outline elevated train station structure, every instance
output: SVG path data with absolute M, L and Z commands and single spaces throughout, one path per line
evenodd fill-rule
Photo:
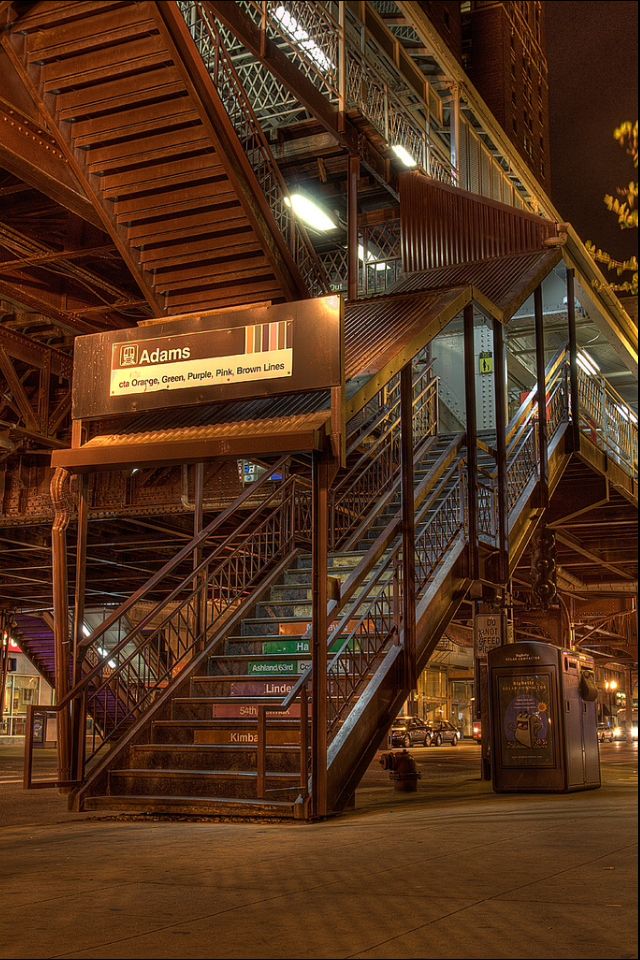
M 349 807 L 364 771 L 446 632 L 465 634 L 477 611 L 494 611 L 516 635 L 584 650 L 627 673 L 629 704 L 637 662 L 637 328 L 429 18 L 427 4 L 412 2 L 43 2 L 0 2 L 0 115 L 0 453 L 2 457 L 0 609 L 4 627 L 56 691 L 59 776 L 74 809 L 319 819 Z M 27 738 L 27 782 L 33 733 L 34 709 Z

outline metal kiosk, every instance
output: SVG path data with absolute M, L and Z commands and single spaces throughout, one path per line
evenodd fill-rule
M 564 650 L 543 642 L 530 641 L 511 644 L 490 651 L 488 656 L 493 787 L 496 792 L 563 792 L 596 788 L 601 785 L 596 710 L 596 689 L 593 659 L 579 652 Z

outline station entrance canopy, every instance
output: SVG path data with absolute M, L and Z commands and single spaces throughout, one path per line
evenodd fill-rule
M 377 391 L 472 301 L 483 314 L 505 322 L 561 258 L 557 248 L 469 263 L 455 271 L 438 269 L 407 275 L 398 282 L 397 292 L 344 305 L 337 295 L 292 303 L 207 312 L 143 322 L 138 328 L 76 338 L 73 412 L 74 422 L 84 424 L 90 437 L 72 448 L 53 452 L 52 465 L 76 472 L 117 469 L 137 465 L 195 462 L 218 457 L 260 456 L 321 449 L 328 436 L 340 447 L 346 421 L 360 410 Z

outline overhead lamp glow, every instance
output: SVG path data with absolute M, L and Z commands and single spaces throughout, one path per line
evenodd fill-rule
M 108 657 L 108 651 L 102 647 L 98 647 L 98 652 L 100 656 L 104 657 Z M 111 659 L 107 661 L 108 666 L 113 669 L 116 667 L 116 662 Z
M 279 5 L 275 10 L 274 17 L 281 25 L 286 33 L 296 44 L 302 48 L 309 57 L 322 71 L 326 72 L 335 69 L 335 65 L 316 42 L 310 36 L 293 15 L 284 5 Z
M 89 637 L 91 635 L 91 631 L 87 625 L 86 624 L 82 624 L 82 632 L 85 637 Z
M 593 375 L 594 371 L 584 362 L 579 353 L 576 358 L 577 363 L 580 368 L 588 375 Z
M 626 422 L 630 422 L 637 426 L 638 419 L 634 412 L 630 408 L 623 404 L 615 404 L 616 408 L 620 415 Z
M 596 361 L 584 350 L 579 350 L 577 357 L 578 362 L 582 361 L 581 366 L 589 373 L 594 376 L 600 371 L 600 368 Z
M 397 158 L 408 168 L 417 166 L 417 162 L 407 150 L 405 147 L 399 144 L 392 145 L 392 149 Z
M 292 193 L 289 197 L 285 197 L 284 201 L 287 206 L 291 207 L 295 215 L 310 227 L 315 230 L 323 232 L 336 229 L 336 223 L 313 201 L 302 193 Z
M 367 251 L 366 260 L 367 263 L 375 267 L 376 271 L 380 272 L 385 271 L 387 266 L 385 262 L 377 261 L 374 255 L 369 251 Z M 358 256 L 360 261 L 365 262 L 365 255 L 363 246 L 359 243 L 358 248 Z

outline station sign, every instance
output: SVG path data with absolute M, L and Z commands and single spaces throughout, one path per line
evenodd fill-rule
M 233 400 L 266 397 L 284 393 L 323 390 L 343 383 L 342 300 L 337 294 L 292 303 L 213 311 L 145 322 L 138 327 L 78 337 L 75 341 L 72 404 L 72 419 L 94 419 L 135 412 Z

